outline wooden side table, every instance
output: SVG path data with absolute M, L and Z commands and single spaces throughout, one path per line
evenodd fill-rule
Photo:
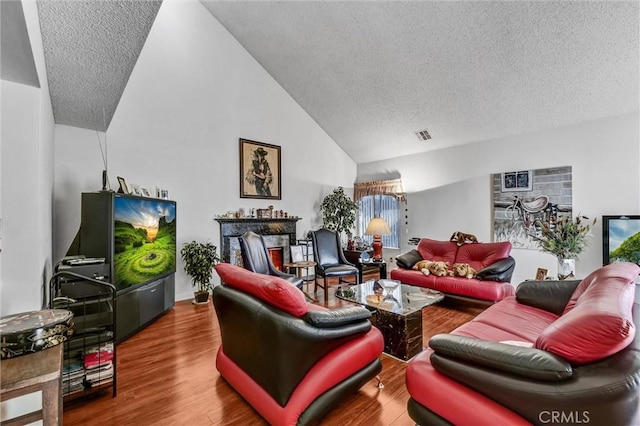
M 61 390 L 62 382 L 61 378 L 63 345 L 59 344 L 50 348 L 14 358 L 3 359 L 0 363 L 0 400 L 4 401 L 42 390 L 42 409 L 31 412 L 2 422 L 4 426 L 28 424 L 41 419 L 45 426 L 56 425 L 62 425 L 62 397 Z
M 289 269 L 295 269 L 295 275 L 303 280 L 305 286 L 309 281 L 304 278 L 304 271 L 309 268 L 313 268 L 318 264 L 313 261 L 298 261 L 296 262 L 285 263 L 283 266 Z M 319 301 L 315 298 L 310 296 L 307 291 L 303 290 L 304 295 L 314 302 Z
M 366 260 L 368 261 L 362 261 L 358 260 L 355 265 L 357 266 L 359 273 L 359 282 L 362 283 L 363 281 L 363 275 L 364 269 L 374 268 L 378 268 L 379 272 L 380 279 L 387 279 L 387 265 L 384 260 L 380 261 Z
M 373 254 L 373 250 L 371 249 L 360 249 L 358 250 L 343 250 L 345 257 L 349 262 L 354 264 L 355 266 L 360 260 L 360 258 L 363 252 L 366 252 L 369 256 L 370 258 Z

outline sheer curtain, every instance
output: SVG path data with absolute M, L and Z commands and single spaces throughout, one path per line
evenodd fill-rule
M 369 222 L 374 217 L 379 217 L 384 219 L 391 229 L 391 235 L 381 235 L 382 239 L 383 247 L 390 248 L 399 248 L 399 216 L 398 199 L 394 197 L 386 195 L 376 195 L 374 196 L 365 196 L 359 202 L 359 213 L 358 230 L 359 234 L 363 236 L 363 239 L 371 243 L 373 238 L 372 236 L 363 235 Z
M 359 209 L 358 232 L 367 241 L 371 243 L 373 236 L 364 236 L 364 232 L 370 220 L 375 217 L 381 217 L 386 221 L 392 231 L 392 235 L 383 235 L 382 240 L 383 246 L 387 248 L 399 248 L 400 226 L 399 203 L 406 200 L 400 179 L 395 180 L 377 181 L 355 183 L 354 196 L 355 201 L 359 203 Z

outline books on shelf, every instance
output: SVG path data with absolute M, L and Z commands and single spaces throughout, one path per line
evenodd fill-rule
M 84 354 L 77 352 L 73 358 L 65 359 L 63 367 L 63 390 L 64 394 L 68 394 L 104 384 L 112 381 L 114 375 L 113 352 L 113 341 L 101 344 L 85 349 Z
M 113 360 L 113 342 L 109 342 L 104 344 L 90 348 L 86 352 L 84 356 L 84 365 L 85 369 L 90 369 L 100 367 L 102 364 L 109 363 Z
M 110 362 L 101 367 L 90 370 L 88 370 L 85 377 L 86 381 L 91 385 L 95 386 L 110 380 L 113 376 L 113 364 Z

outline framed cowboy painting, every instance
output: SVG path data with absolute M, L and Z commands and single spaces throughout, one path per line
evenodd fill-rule
M 281 200 L 281 147 L 279 146 L 244 139 L 240 139 L 240 198 L 272 199 Z

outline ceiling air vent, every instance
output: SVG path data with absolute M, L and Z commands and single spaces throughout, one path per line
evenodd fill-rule
M 426 129 L 416 132 L 416 135 L 420 141 L 426 141 L 432 139 L 432 138 L 428 130 Z

